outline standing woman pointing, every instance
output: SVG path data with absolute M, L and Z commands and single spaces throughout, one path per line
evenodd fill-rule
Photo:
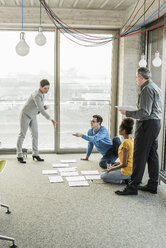
M 40 88 L 31 94 L 31 95 L 25 104 L 21 112 L 20 119 L 20 131 L 17 142 L 17 160 L 21 163 L 25 163 L 27 162 L 23 159 L 22 146 L 29 126 L 31 132 L 32 138 L 32 156 L 33 160 L 35 159 L 38 161 L 44 161 L 44 159 L 41 159 L 39 155 L 38 148 L 38 133 L 37 116 L 40 112 L 46 119 L 51 120 L 55 129 L 56 127 L 56 123 L 49 115 L 45 110 L 48 107 L 44 106 L 44 94 L 47 94 L 49 90 L 50 84 L 47 79 L 44 79 L 40 81 Z

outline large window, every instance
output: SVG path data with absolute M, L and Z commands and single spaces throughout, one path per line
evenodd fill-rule
M 148 42 L 149 40 L 148 49 L 148 65 L 152 73 L 152 77 L 154 82 L 161 88 L 162 74 L 162 66 L 158 67 L 154 67 L 152 64 L 152 62 L 155 56 L 155 54 L 157 47 L 157 39 L 158 33 L 157 29 L 149 32 L 148 33 Z M 165 28 L 161 27 L 159 30 L 159 42 L 158 40 L 159 48 L 160 58 L 163 59 L 163 29 Z
M 150 68 L 152 72 L 152 78 L 155 83 L 160 87 L 162 92 L 163 112 L 161 123 L 162 123 L 161 128 L 161 130 L 159 136 L 159 143 L 158 150 L 159 154 L 160 170 L 160 179 L 161 179 L 166 182 L 166 157 L 165 153 L 166 149 L 166 94 L 166 86 L 165 88 L 166 82 L 165 73 L 166 69 L 165 65 L 166 55 L 165 42 L 166 44 L 166 30 L 165 26 L 163 27 L 162 27 L 158 30 L 153 30 L 149 32 L 148 33 L 148 65 Z M 157 39 L 159 36 L 158 45 L 159 49 L 160 57 L 162 60 L 162 65 L 159 67 L 155 67 L 152 65 L 152 61 L 154 57 L 156 51 L 157 45 Z M 164 17 L 160 19 L 164 21 Z
M 112 42 L 106 45 L 97 47 L 83 47 L 71 42 L 65 37 L 58 32 L 56 37 L 54 32 L 46 32 L 44 33 L 47 38 L 47 44 L 41 47 L 36 45 L 35 40 L 37 32 L 31 31 L 26 31 L 26 40 L 30 48 L 30 52 L 26 57 L 21 57 L 16 54 L 15 47 L 19 41 L 20 31 L 0 31 L 0 39 L 1 43 L 0 50 L 0 114 L 1 118 L 0 127 L 0 141 L 2 142 L 1 149 L 10 149 L 15 148 L 19 131 L 19 116 L 23 106 L 32 92 L 38 89 L 40 80 L 44 78 L 48 79 L 51 84 L 50 90 L 46 97 L 46 103 L 51 107 L 47 110 L 53 118 L 55 111 L 58 124 L 56 135 L 56 139 L 54 139 L 54 130 L 51 122 L 45 119 L 42 115 L 38 115 L 39 135 L 39 149 L 42 150 L 59 151 L 65 149 L 81 149 L 87 147 L 87 142 L 73 136 L 72 133 L 77 132 L 86 133 L 90 127 L 90 120 L 94 114 L 99 114 L 104 118 L 103 125 L 110 130 L 111 82 L 112 54 Z M 31 149 L 31 133 L 28 131 L 23 147 Z M 99 35 L 107 35 L 112 36 L 107 31 Z M 58 96 L 54 101 L 54 95 Z M 54 69 L 57 70 L 54 76 Z M 58 49 L 56 53 L 53 49 Z M 55 60 L 59 64 L 54 64 Z
M 109 128 L 110 112 L 110 103 L 111 81 L 112 42 L 106 45 L 98 47 L 84 47 L 73 43 L 61 34 L 60 39 L 60 148 L 82 148 L 87 146 L 87 142 L 73 136 L 72 133 L 77 132 L 86 133 L 90 127 L 90 120 L 93 114 L 100 114 L 104 120 L 103 125 Z
M 0 139 L 2 143 L 1 148 L 16 148 L 16 142 L 19 130 L 19 114 L 25 102 L 33 91 L 39 88 L 39 83 L 41 79 L 46 78 L 50 81 L 51 85 L 50 91 L 46 98 L 49 105 L 50 105 L 49 112 L 53 117 L 54 107 L 54 58 L 54 32 L 45 32 L 47 39 L 46 45 L 42 47 L 37 46 L 34 40 L 37 32 L 26 32 L 26 40 L 30 48 L 30 52 L 27 56 L 23 57 L 18 56 L 15 51 L 15 47 L 19 40 L 19 36 L 20 32 L 14 31 L 0 31 L 0 41 L 1 43 L 0 50 L 0 115 L 1 119 L 0 124 Z M 38 117 L 39 129 L 39 149 L 48 149 L 50 150 L 54 148 L 54 131 L 50 122 L 47 121 L 43 116 L 39 115 Z M 24 147 L 31 148 L 31 139 L 29 131 L 28 132 L 24 143 Z

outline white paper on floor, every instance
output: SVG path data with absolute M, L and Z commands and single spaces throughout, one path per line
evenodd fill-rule
M 81 171 L 81 174 L 86 175 L 98 175 L 100 173 L 96 170 L 89 170 L 87 171 Z
M 79 175 L 78 172 L 61 172 L 61 174 L 60 172 L 61 176 L 66 176 L 64 177 L 73 176 L 78 176 Z
M 87 175 L 84 177 L 88 180 L 97 180 L 101 179 L 100 175 Z
M 70 167 L 68 168 L 58 168 L 59 172 L 69 172 L 72 171 L 70 172 L 76 171 L 76 168 L 78 167 Z
M 57 174 L 59 172 L 56 170 L 42 170 L 42 174 L 44 175 L 51 174 Z
M 73 177 L 66 177 L 66 179 L 68 182 L 75 181 L 85 181 L 85 177 L 83 176 L 77 176 Z
M 74 159 L 69 159 L 67 160 L 60 160 L 62 164 L 63 163 L 73 163 L 78 162 Z
M 60 176 L 50 176 L 48 177 L 50 182 L 53 183 L 57 183 L 64 182 L 63 178 Z
M 69 186 L 72 187 L 86 186 L 89 186 L 89 183 L 86 181 L 75 181 L 77 182 L 74 181 L 72 182 L 68 182 Z
M 55 168 L 61 168 L 68 167 L 70 165 L 66 163 L 65 164 L 59 163 L 61 164 L 52 164 L 52 167 Z

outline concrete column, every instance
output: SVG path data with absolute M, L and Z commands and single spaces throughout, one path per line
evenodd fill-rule
M 118 95 L 118 104 L 119 106 L 126 105 L 124 106 L 129 105 L 136 106 L 137 97 L 138 93 L 138 90 L 136 82 L 136 71 L 139 66 L 138 65 L 140 59 L 141 53 L 141 36 L 142 35 L 139 34 L 135 35 L 123 38 L 120 39 L 119 66 L 119 74 Z M 122 118 L 121 114 L 118 114 L 118 127 L 122 119 Z

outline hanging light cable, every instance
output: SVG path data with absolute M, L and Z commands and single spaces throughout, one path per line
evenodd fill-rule
M 139 66 L 142 67 L 146 67 L 147 63 L 145 57 L 145 33 L 142 33 L 142 51 L 141 60 L 139 62 Z M 144 5 L 144 23 L 145 21 L 145 11 L 146 5 L 145 7 L 146 2 L 145 0 Z
M 160 10 L 162 12 L 166 7 L 166 0 L 160 7 L 160 9 L 155 10 L 146 20 L 137 26 L 133 28 L 133 26 L 131 29 L 127 27 L 123 33 L 121 33 L 117 36 L 116 37 L 110 36 L 99 36 L 83 33 L 80 31 L 70 26 L 59 18 L 52 10 L 48 5 L 45 0 L 39 0 L 44 8 L 48 16 L 58 30 L 60 32 L 67 38 L 77 44 L 87 47 L 93 47 L 100 46 L 112 41 L 120 38 L 130 36 L 139 33 L 144 33 L 145 31 L 152 30 L 159 27 L 158 24 L 156 27 L 152 27 L 148 29 L 138 32 L 141 28 L 144 25 L 156 16 Z M 140 10 L 143 6 L 146 0 L 144 0 L 144 2 L 143 3 L 134 16 L 131 22 L 134 22 L 133 21 Z M 154 0 L 147 9 L 147 10 L 151 7 L 154 2 Z M 161 26 L 166 25 L 166 23 L 164 23 L 159 26 Z M 131 23 L 128 25 L 129 27 Z M 137 19 L 136 24 L 138 21 Z M 138 30 L 137 31 L 137 32 L 134 31 Z
M 155 53 L 155 57 L 152 62 L 153 66 L 156 67 L 160 67 L 162 63 L 162 60 L 160 59 L 159 48 L 159 27 L 157 29 L 157 48 Z M 159 22 L 160 12 L 158 12 L 158 26 L 159 26 Z M 159 0 L 159 3 L 158 4 L 160 9 L 160 0 Z
M 43 33 L 43 27 L 41 25 L 41 15 L 42 17 L 41 13 L 42 15 L 41 8 L 41 1 L 40 4 L 40 22 L 39 31 L 36 37 L 35 36 L 35 41 L 37 45 L 41 46 L 45 45 L 46 41 L 47 41 L 46 38 Z
M 20 34 L 20 40 L 18 44 L 16 46 L 16 53 L 21 56 L 26 56 L 29 52 L 30 49 L 28 45 L 25 40 L 25 33 L 23 31 L 23 0 L 22 1 L 22 32 Z

